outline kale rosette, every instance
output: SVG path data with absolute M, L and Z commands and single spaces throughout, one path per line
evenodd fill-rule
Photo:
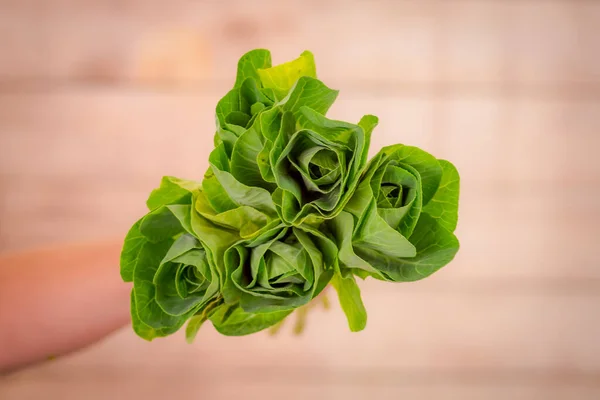
M 373 115 L 364 115 L 357 124 L 333 119 L 325 116 L 339 94 L 317 79 L 314 57 L 308 50 L 290 62 L 273 66 L 269 51 L 260 49 L 248 52 L 239 59 L 234 87 L 216 104 L 216 129 L 206 171 L 200 183 L 166 176 L 147 199 L 148 213 L 133 225 L 126 237 L 121 256 L 121 277 L 132 284 L 131 313 L 134 331 L 147 341 L 174 333 L 187 323 L 186 336 L 191 341 L 206 320 L 222 335 L 239 336 L 258 332 L 282 323 L 295 309 L 302 320 L 311 303 L 330 286 L 335 289 L 352 331 L 365 329 L 367 317 L 355 276 L 393 282 L 422 280 L 452 261 L 460 246 L 454 233 L 458 221 L 459 173 L 450 162 L 438 159 L 419 148 L 399 144 L 386 147 L 368 161 L 371 136 L 379 120 Z
M 229 279 L 224 295 L 227 302 L 238 302 L 244 311 L 255 313 L 292 310 L 307 303 L 322 291 L 331 279 L 337 255 L 337 248 L 334 242 L 320 231 L 309 226 L 301 227 L 286 227 L 267 233 L 267 237 L 252 241 L 240 243 L 228 250 L 224 258 Z
M 133 282 L 133 289 L 131 295 L 131 310 L 134 329 L 138 335 L 148 340 L 174 333 L 192 316 L 203 311 L 210 303 L 219 300 L 222 279 L 215 262 L 213 250 L 219 250 L 218 246 L 211 248 L 198 239 L 198 233 L 195 229 L 197 216 L 193 206 L 195 199 L 201 195 L 200 183 L 165 176 L 159 188 L 152 192 L 147 202 L 150 212 L 133 225 L 125 239 L 124 247 L 121 256 L 121 275 L 124 281 Z
M 459 176 L 457 170 L 450 162 L 438 159 L 423 150 L 410 146 L 394 145 L 382 149 L 371 161 L 355 193 L 343 212 L 331 223 L 340 248 L 339 259 L 342 266 L 353 269 L 355 274 L 394 282 L 419 280 L 430 275 L 451 261 L 459 249 L 459 243 L 454 234 L 458 218 Z
M 312 54 L 305 52 L 297 60 L 271 68 L 269 52 L 256 50 L 245 54 L 239 62 L 236 85 L 219 103 L 217 110 L 217 123 L 216 146 L 209 158 L 210 167 L 205 176 L 203 186 L 215 208 L 221 210 L 223 198 L 233 199 L 229 204 L 233 208 L 238 193 L 252 190 L 257 195 L 272 197 L 279 218 L 287 225 L 300 225 L 306 221 L 312 222 L 332 218 L 340 212 L 354 191 L 366 164 L 371 132 L 378 122 L 376 117 L 367 115 L 357 124 L 328 119 L 324 116 L 337 97 L 337 91 L 330 89 L 317 79 Z

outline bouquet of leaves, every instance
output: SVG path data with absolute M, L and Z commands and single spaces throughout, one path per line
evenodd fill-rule
M 147 340 L 170 335 L 187 323 L 186 336 L 191 341 L 207 319 L 224 335 L 247 335 L 278 325 L 295 310 L 305 310 L 330 284 L 335 289 L 352 331 L 364 330 L 367 318 L 356 279 L 369 277 L 388 282 L 407 282 L 425 278 L 451 261 L 460 247 L 454 232 L 457 223 L 459 174 L 450 162 L 438 159 L 418 148 L 400 144 L 385 147 L 368 161 L 370 137 L 379 119 L 367 114 L 357 124 L 329 119 L 325 115 L 339 93 L 317 79 L 313 56 L 309 51 L 290 62 L 272 67 L 270 52 L 259 49 L 247 53 L 239 60 L 235 85 L 217 104 L 214 147 L 209 157 L 209 167 L 200 182 L 165 176 L 146 201 L 149 212 L 133 225 L 126 237 L 121 256 L 121 277 L 132 284 L 131 313 L 135 333 Z

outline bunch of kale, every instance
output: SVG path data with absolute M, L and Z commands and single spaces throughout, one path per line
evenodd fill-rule
M 379 119 L 367 114 L 356 124 L 328 119 L 324 116 L 339 94 L 318 80 L 312 54 L 306 51 L 296 60 L 272 67 L 270 53 L 265 50 L 253 50 L 240 59 L 234 88 L 219 101 L 216 110 L 217 129 L 207 171 L 201 183 L 164 176 L 160 186 L 151 193 L 147 202 L 150 212 L 134 224 L 125 240 L 121 258 L 121 274 L 124 281 L 133 282 L 131 309 L 134 331 L 147 341 L 177 332 L 187 321 L 187 337 L 191 341 L 204 321 L 210 320 L 218 331 L 225 335 L 245 335 L 265 329 L 280 322 L 296 309 L 307 304 L 330 284 L 335 288 L 352 331 L 365 328 L 366 314 L 354 276 L 393 282 L 414 281 L 428 276 L 452 260 L 460 246 L 453 232 L 457 223 L 459 176 L 451 162 L 437 159 L 421 149 L 400 144 L 386 147 L 368 161 L 370 137 Z

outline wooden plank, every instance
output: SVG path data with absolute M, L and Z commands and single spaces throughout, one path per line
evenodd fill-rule
M 232 69 L 238 57 L 249 48 L 265 47 L 273 50 L 276 60 L 286 60 L 309 48 L 316 53 L 321 76 L 330 82 L 361 82 L 385 85 L 396 83 L 435 85 L 441 82 L 459 82 L 467 85 L 494 84 L 496 88 L 508 86 L 527 87 L 535 91 L 538 85 L 568 87 L 576 84 L 580 91 L 598 94 L 600 58 L 592 49 L 600 15 L 600 7 L 596 2 L 528 0 L 517 2 L 498 2 L 491 0 L 432 1 L 418 2 L 388 0 L 373 2 L 330 0 L 309 6 L 303 1 L 277 3 L 267 0 L 249 3 L 240 0 L 226 3 L 173 1 L 167 9 L 159 2 L 147 1 L 104 2 L 96 1 L 67 2 L 56 0 L 40 5 L 25 1 L 4 2 L 0 14 L 0 46 L 7 54 L 0 65 L 0 78 L 5 82 L 62 82 L 66 80 L 153 85 L 193 85 L 204 82 L 231 81 Z
M 438 50 L 437 56 L 444 65 L 440 70 L 441 80 L 477 82 L 493 81 L 500 82 L 518 82 L 526 85 L 571 85 L 586 82 L 600 82 L 599 66 L 600 58 L 589 50 L 595 46 L 591 38 L 596 36 L 600 19 L 600 5 L 595 1 L 530 1 L 508 2 L 461 0 L 439 3 Z
M 221 337 L 208 325 L 201 331 L 195 344 L 187 346 L 181 334 L 149 343 L 135 337 L 128 327 L 106 340 L 79 353 L 11 375 L 0 380 L 0 395 L 4 400 L 38 398 L 40 393 L 52 398 L 79 398 L 85 393 L 90 399 L 112 397 L 119 398 L 142 397 L 150 399 L 200 392 L 212 398 L 229 398 L 236 393 L 244 393 L 250 398 L 261 396 L 273 397 L 288 392 L 293 396 L 361 398 L 368 393 L 379 398 L 396 398 L 401 395 L 417 398 L 503 398 L 542 399 L 595 398 L 600 388 L 600 346 L 597 341 L 600 325 L 594 316 L 600 299 L 597 294 L 550 295 L 531 293 L 517 295 L 498 292 L 463 292 L 451 294 L 437 290 L 423 292 L 414 284 L 400 286 L 366 280 L 361 286 L 369 313 L 368 329 L 358 334 L 348 332 L 343 315 L 336 305 L 330 311 L 316 310 L 310 315 L 305 333 L 299 337 L 291 336 L 289 323 L 276 338 L 261 334 L 240 338 Z
M 495 96 L 455 96 L 445 99 L 435 99 L 390 93 L 382 94 L 342 88 L 341 95 L 329 114 L 333 118 L 357 121 L 363 114 L 372 113 L 380 116 L 380 124 L 374 134 L 371 155 L 384 145 L 401 142 L 422 147 L 441 157 L 451 159 L 461 169 L 463 180 L 482 185 L 499 182 L 536 191 L 540 186 L 559 181 L 570 188 L 581 187 L 600 179 L 600 166 L 594 162 L 593 151 L 600 143 L 596 128 L 600 123 L 598 103 L 524 99 L 515 101 Z M 9 176 L 24 174 L 43 176 L 59 173 L 76 174 L 97 173 L 118 167 L 120 176 L 130 174 L 152 176 L 163 174 L 181 174 L 191 178 L 201 175 L 206 165 L 207 141 L 211 141 L 214 130 L 214 108 L 221 92 L 183 92 L 173 93 L 90 89 L 43 94 L 29 93 L 0 95 L 0 119 L 2 127 L 0 168 Z M 20 153 L 25 149 L 35 152 L 35 162 Z M 171 154 L 162 154 L 167 148 Z
M 179 92 L 173 93 L 90 89 L 81 91 L 49 93 L 0 94 L 0 123 L 5 134 L 0 137 L 3 156 L 0 160 L 0 168 L 13 174 L 23 172 L 34 175 L 53 175 L 57 173 L 81 174 L 100 170 L 107 167 L 119 168 L 121 174 L 187 174 L 191 177 L 202 175 L 206 166 L 206 160 L 215 130 L 214 112 L 217 101 L 226 92 Z M 356 122 L 366 113 L 376 114 L 381 120 L 373 139 L 372 151 L 388 144 L 400 142 L 432 148 L 431 133 L 433 114 L 433 103 L 430 99 L 377 94 L 343 90 L 328 116 Z M 41 153 L 35 156 L 46 167 L 41 169 L 29 159 L 15 153 L 25 147 Z M 159 157 L 167 148 L 170 153 Z M 90 154 L 93 150 L 98 150 L 96 155 Z
M 103 365 L 108 367 L 117 364 L 122 369 L 153 368 L 152 360 L 165 360 L 161 369 L 180 367 L 189 369 L 200 368 L 208 361 L 211 368 L 236 366 L 243 369 L 256 367 L 267 368 L 277 365 L 284 368 L 351 371 L 356 369 L 378 371 L 383 381 L 393 382 L 397 377 L 393 371 L 416 370 L 437 371 L 460 370 L 477 371 L 520 371 L 524 374 L 544 371 L 565 370 L 574 374 L 600 374 L 600 344 L 597 340 L 600 330 L 600 325 L 594 316 L 600 300 L 597 294 L 548 295 L 532 293 L 518 294 L 470 292 L 448 294 L 434 290 L 424 292 L 418 284 L 396 285 L 367 280 L 361 285 L 369 318 L 367 330 L 357 334 L 350 333 L 332 292 L 333 309 L 328 311 L 317 310 L 309 316 L 305 333 L 300 337 L 291 336 L 291 325 L 284 327 L 276 339 L 264 334 L 240 338 L 223 338 L 208 326 L 199 335 L 196 345 L 188 346 L 181 335 L 150 343 L 142 342 L 126 330 L 88 355 L 64 360 L 72 368 Z
M 600 58 L 596 52 L 590 51 L 597 46 L 593 38 L 597 37 L 600 20 L 600 3 L 593 1 L 542 1 L 532 2 L 514 2 L 511 7 L 507 7 L 506 21 L 504 33 L 510 46 L 508 73 L 507 75 L 521 81 L 533 84 L 548 84 L 557 82 L 581 84 L 587 81 L 598 83 L 600 79 Z
M 316 310 L 309 318 L 307 329 L 301 337 L 291 336 L 289 324 L 275 338 L 262 334 L 239 338 L 220 337 L 208 324 L 200 331 L 196 344 L 188 345 L 181 334 L 149 343 L 135 337 L 128 328 L 97 345 L 82 352 L 15 374 L 0 384 L 0 391 L 14 396 L 26 394 L 33 381 L 50 392 L 62 393 L 68 387 L 77 392 L 85 387 L 120 388 L 125 391 L 150 390 L 142 382 L 160 382 L 162 389 L 148 392 L 149 398 L 174 384 L 173 394 L 182 388 L 205 387 L 220 396 L 225 386 L 235 383 L 236 387 L 278 385 L 289 387 L 324 388 L 335 392 L 343 387 L 378 390 L 388 389 L 393 393 L 407 393 L 437 389 L 447 389 L 472 395 L 497 391 L 507 395 L 512 387 L 516 396 L 547 393 L 541 389 L 557 388 L 557 393 L 597 393 L 600 374 L 600 324 L 593 318 L 599 299 L 598 294 L 561 296 L 532 294 L 507 296 L 503 293 L 457 293 L 451 296 L 438 292 L 420 293 L 413 284 L 394 291 L 378 290 L 384 283 L 368 281 L 362 287 L 369 314 L 368 329 L 356 335 L 348 332 L 345 320 L 337 305 L 329 311 Z
M 84 398 L 92 400 L 110 398 L 115 400 L 137 398 L 143 398 L 148 400 L 185 397 L 192 393 L 196 393 L 203 398 L 228 400 L 243 395 L 244 399 L 255 400 L 284 398 L 291 400 L 303 400 L 307 398 L 319 400 L 336 399 L 362 399 L 370 397 L 380 400 L 394 400 L 406 398 L 413 400 L 450 399 L 473 400 L 504 400 L 508 398 L 518 400 L 596 400 L 600 394 L 600 389 L 592 387 L 580 387 L 574 386 L 560 387 L 550 384 L 499 384 L 471 385 L 451 384 L 434 386 L 429 384 L 404 386 L 362 386 L 349 382 L 342 384 L 314 384 L 310 382 L 296 383 L 306 376 L 294 372 L 294 384 L 285 385 L 277 382 L 240 384 L 230 371 L 222 371 L 228 380 L 215 382 L 205 378 L 187 378 L 184 372 L 165 383 L 165 375 L 158 375 L 153 379 L 131 370 L 127 375 L 107 378 L 96 375 L 82 376 L 79 381 L 66 376 L 60 380 L 40 379 L 35 375 L 27 379 L 8 381 L 0 386 L 0 392 L 5 400 L 35 400 L 41 397 L 74 400 Z M 265 375 L 271 375 L 276 369 L 264 371 Z
M 489 95 L 476 96 L 452 96 L 436 102 L 434 134 L 435 154 L 453 161 L 461 171 L 463 180 L 483 185 L 487 182 L 502 183 L 507 191 L 513 190 L 517 187 L 534 193 L 544 186 L 551 186 L 560 181 L 563 188 L 584 187 L 600 180 L 600 164 L 595 161 L 594 150 L 600 146 L 600 136 L 596 133 L 600 122 L 600 103 L 595 101 L 585 102 L 574 102 L 555 99 L 512 99 Z
M 369 75 L 389 53 L 386 38 L 395 31 L 407 46 L 400 46 L 398 51 L 393 53 L 396 74 L 421 80 L 430 77 L 433 20 L 427 6 L 415 6 L 406 2 L 391 14 L 386 4 L 364 7 L 358 2 L 347 3 L 329 2 L 316 8 L 300 2 L 278 4 L 264 0 L 250 4 L 244 1 L 199 3 L 176 1 L 167 10 L 157 2 L 125 2 L 124 6 L 101 2 L 79 2 L 66 5 L 58 1 L 39 10 L 15 3 L 1 13 L 6 32 L 4 48 L 13 49 L 8 65 L 3 65 L 0 74 L 8 79 L 36 77 L 44 79 L 83 79 L 117 81 L 162 81 L 168 83 L 224 79 L 230 81 L 237 58 L 251 47 L 272 48 L 279 61 L 296 56 L 305 49 L 314 49 L 320 58 L 324 76 L 331 61 L 342 62 L 335 73 L 330 71 L 329 76 L 344 74 L 348 76 Z M 33 44 L 47 55 L 52 55 L 50 64 L 46 57 L 29 50 Z M 330 34 L 339 29 L 344 32 L 343 36 Z M 43 56 L 44 66 L 37 65 Z M 343 5 L 344 12 L 338 12 Z

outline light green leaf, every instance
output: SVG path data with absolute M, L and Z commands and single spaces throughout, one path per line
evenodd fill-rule
M 201 189 L 201 183 L 193 181 L 181 179 L 170 176 L 163 177 L 159 188 L 153 190 L 150 195 L 146 203 L 148 208 L 152 210 L 164 205 L 171 204 L 180 204 L 189 203 L 189 199 L 191 198 L 191 193 Z
M 269 192 L 262 188 L 245 185 L 236 180 L 229 172 L 219 170 L 215 165 L 211 165 L 213 173 L 231 200 L 238 206 L 247 206 L 252 207 L 268 215 L 276 215 L 276 209 Z
M 286 96 L 292 87 L 300 77 L 305 76 L 316 78 L 316 70 L 313 53 L 305 50 L 300 57 L 292 61 L 269 68 L 256 70 L 264 87 L 271 88 L 280 99 Z
M 204 322 L 208 320 L 210 316 L 214 314 L 222 304 L 222 298 L 215 298 L 200 312 L 192 317 L 190 319 L 186 327 L 186 341 L 191 344 L 194 341 L 197 334 Z
M 216 272 L 219 276 L 221 284 L 225 284 L 225 274 L 224 257 L 225 251 L 235 243 L 241 240 L 239 232 L 221 227 L 215 224 L 202 215 L 210 213 L 214 213 L 209 204 L 205 194 L 201 192 L 194 197 L 195 210 L 198 212 L 192 212 L 191 224 L 194 235 L 199 238 L 208 254 L 209 259 L 212 264 L 216 266 Z
M 203 324 L 207 319 L 204 314 L 197 314 L 190 318 L 186 327 L 186 339 L 187 343 L 192 344 L 195 339 L 200 329 Z
M 202 181 L 203 191 L 207 200 L 216 212 L 222 212 L 236 208 L 237 204 L 232 200 L 217 178 L 212 167 L 209 167 L 204 176 L 203 183 Z M 215 166 L 215 169 L 226 171 L 230 170 L 230 164 L 226 154 L 224 145 L 220 143 L 211 153 L 209 157 L 209 163 Z
M 364 115 L 358 123 L 359 126 L 363 129 L 365 136 L 365 143 L 363 147 L 363 153 L 360 158 L 366 163 L 367 162 L 369 147 L 370 149 L 371 136 L 374 129 L 378 125 L 379 121 L 378 117 L 371 115 Z
M 212 222 L 216 225 L 239 232 L 239 237 L 245 239 L 253 237 L 274 221 L 263 213 L 251 207 L 243 206 L 217 214 L 210 211 L 206 213 L 206 208 L 201 206 L 201 203 L 197 203 L 197 211 L 204 217 Z
M 227 161 L 224 157 L 223 148 L 219 147 L 214 149 L 209 159 L 211 167 L 207 172 L 203 181 L 204 191 L 208 200 L 216 211 L 221 212 L 235 208 L 239 206 L 247 206 L 252 207 L 268 215 L 276 216 L 277 212 L 269 191 L 261 187 L 249 186 L 244 184 L 239 181 L 229 172 L 229 165 Z
M 332 236 L 336 239 L 339 250 L 339 268 L 352 268 L 356 272 L 357 269 L 363 270 L 370 274 L 377 275 L 379 272 L 364 260 L 357 256 L 354 250 L 352 240 L 353 240 L 354 222 L 352 215 L 345 211 L 343 211 L 333 219 L 328 221 L 327 224 L 331 232 Z
M 354 277 L 350 272 L 343 277 L 340 273 L 336 273 L 331 282 L 336 291 L 337 291 L 340 304 L 347 318 L 350 329 L 353 332 L 357 332 L 362 330 L 366 327 L 367 319 L 367 313 L 361 298 L 360 289 L 356 283 Z

